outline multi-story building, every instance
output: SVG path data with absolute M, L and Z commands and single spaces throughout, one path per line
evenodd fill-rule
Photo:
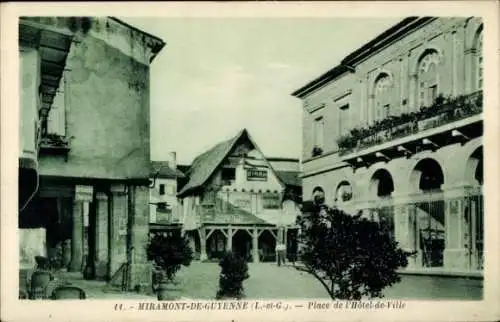
M 171 152 L 167 161 L 151 161 L 150 180 L 153 183 L 150 190 L 150 231 L 167 230 L 173 228 L 180 228 L 181 223 L 179 213 L 182 213 L 182 207 L 178 202 L 177 196 L 178 188 L 178 181 L 182 182 L 185 177 L 183 173 L 177 168 L 176 152 Z
M 334 204 L 350 213 L 362 213 L 381 222 L 388 227 L 402 247 L 417 254 L 410 259 L 410 267 L 419 270 L 474 271 L 481 272 L 483 255 L 483 207 L 482 92 L 483 80 L 482 49 L 482 21 L 478 18 L 452 18 L 410 17 L 403 20 L 347 56 L 338 65 L 294 92 L 293 96 L 301 99 L 303 107 L 303 197 L 309 200 L 315 187 L 323 188 L 328 205 Z
M 118 271 L 127 272 L 128 287 L 150 282 L 150 266 L 146 257 L 146 245 L 148 236 L 150 148 L 149 65 L 165 44 L 162 40 L 137 29 L 115 18 L 24 17 L 19 20 L 19 37 L 21 69 L 21 107 L 20 210 L 19 215 L 21 266 L 31 268 L 34 255 L 43 255 L 58 259 L 61 266 L 75 272 L 85 272 L 87 277 L 110 278 Z M 31 234 L 35 230 L 43 233 Z M 40 250 L 36 245 L 43 245 Z
M 183 206 L 182 220 L 183 228 L 187 233 L 198 257 L 202 260 L 220 257 L 223 252 L 230 250 L 256 262 L 275 259 L 275 247 L 277 243 L 283 243 L 288 246 L 288 254 L 293 256 L 296 251 L 297 228 L 295 222 L 299 213 L 298 198 L 301 193 L 298 166 L 298 160 L 274 158 L 270 160 L 265 157 L 246 130 L 242 130 L 234 137 L 217 145 L 197 157 L 186 172 L 187 181 L 178 194 Z M 278 166 L 280 170 L 273 168 L 272 163 Z

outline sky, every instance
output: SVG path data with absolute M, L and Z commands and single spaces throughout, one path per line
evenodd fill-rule
M 236 135 L 241 129 L 246 128 L 264 154 L 269 157 L 300 158 L 302 146 L 302 108 L 300 100 L 289 95 L 294 91 L 339 63 L 344 57 L 400 20 L 401 18 L 237 18 L 129 18 L 121 19 L 142 30 L 159 37 L 167 43 L 152 63 L 150 73 L 151 143 L 151 160 L 166 160 L 171 151 L 176 152 L 178 164 L 189 164 L 198 155 L 220 142 Z

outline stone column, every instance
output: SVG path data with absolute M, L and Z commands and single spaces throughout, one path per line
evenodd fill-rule
M 205 228 L 201 227 L 200 229 L 199 227 L 200 243 L 200 261 L 203 261 L 207 259 L 206 246 L 206 232 Z
M 149 188 L 146 186 L 129 186 L 129 197 L 132 202 L 132 208 L 129 217 L 130 222 L 128 234 L 131 234 L 130 239 L 132 245 L 129 245 L 131 253 L 131 259 L 128 284 L 131 290 L 132 290 L 138 287 L 144 288 L 150 286 L 152 279 L 152 267 L 147 258 L 147 248 L 149 240 Z
M 259 233 L 257 228 L 254 228 L 252 231 L 252 255 L 253 261 L 254 263 L 258 263 L 260 260 L 259 256 L 258 241 Z
M 108 274 L 110 278 L 113 276 L 122 264 L 126 262 L 126 245 L 127 219 L 128 214 L 127 207 L 126 187 L 123 185 L 113 185 L 111 188 L 111 197 L 110 201 L 111 205 L 111 209 L 108 220 L 109 238 L 109 249 L 108 253 L 109 263 Z
M 471 237 L 470 233 L 471 217 L 471 209 L 468 210 L 466 197 L 468 192 L 469 186 L 459 186 L 457 187 L 448 187 L 444 188 L 445 208 L 445 239 L 444 262 L 444 268 L 451 270 L 466 270 L 470 269 L 471 251 Z
M 230 227 L 229 226 L 227 233 L 226 247 L 226 251 L 231 252 L 232 252 L 232 245 L 233 229 Z
M 93 193 L 93 186 L 75 186 L 75 196 L 73 205 L 71 251 L 71 261 L 68 269 L 73 272 L 77 272 L 82 270 L 84 246 L 84 224 L 83 220 L 84 212 L 84 203 L 88 203 L 92 201 Z
M 108 249 L 108 216 L 109 218 L 108 209 L 109 211 L 108 202 L 108 196 L 102 192 L 98 192 L 96 195 L 96 230 L 96 247 L 95 270 L 95 274 L 97 279 L 104 279 L 107 277 Z
M 421 267 L 421 256 L 422 256 L 419 245 L 419 240 L 416 213 L 416 207 L 412 201 L 411 196 L 402 194 L 397 194 L 393 196 L 394 206 L 394 217 L 395 239 L 403 250 L 410 252 L 417 252 L 416 255 L 408 258 L 408 268 L 414 268 Z

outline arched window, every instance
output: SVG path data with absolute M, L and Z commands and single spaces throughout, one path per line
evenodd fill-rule
M 438 66 L 440 59 L 438 52 L 435 50 L 427 50 L 424 54 L 420 60 L 418 67 L 419 106 L 428 106 L 433 104 L 438 95 L 439 91 L 439 79 Z
M 477 90 L 478 90 L 482 89 L 483 85 L 483 37 L 482 30 L 478 33 L 475 46 L 476 55 L 475 56 L 476 60 L 475 64 L 476 68 L 476 86 Z
M 352 187 L 349 182 L 345 181 L 342 181 L 337 187 L 336 191 L 335 192 L 335 202 L 338 203 L 344 203 L 349 201 L 352 199 L 353 195 Z
M 392 84 L 390 76 L 386 73 L 381 73 L 377 78 L 375 82 L 374 90 L 375 112 L 375 120 L 381 120 L 388 117 L 390 114 L 390 91 Z
M 324 191 L 322 187 L 316 186 L 313 190 L 312 196 L 313 202 L 319 205 L 324 204 L 325 200 L 325 195 Z

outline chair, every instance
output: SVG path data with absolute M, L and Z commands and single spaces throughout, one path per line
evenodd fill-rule
M 55 289 L 52 293 L 51 298 L 53 300 L 77 299 L 86 299 L 86 294 L 84 290 L 76 286 L 70 285 L 63 285 L 65 286 L 60 286 Z
M 19 299 L 27 299 L 28 297 L 28 296 L 25 291 L 21 290 L 19 290 Z
M 48 271 L 39 270 L 34 272 L 31 277 L 31 281 L 29 289 L 29 299 L 43 299 L 47 298 L 45 291 L 50 282 L 53 278 L 52 274 Z

